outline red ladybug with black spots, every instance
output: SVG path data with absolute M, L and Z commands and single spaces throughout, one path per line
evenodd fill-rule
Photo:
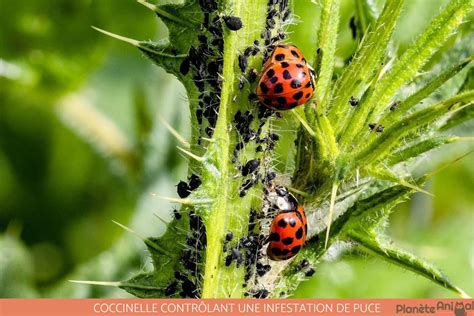
M 303 206 L 299 205 L 296 210 L 288 211 L 283 211 L 273 218 L 270 229 L 269 244 L 267 250 L 267 254 L 270 259 L 277 261 L 286 260 L 296 255 L 302 248 L 305 242 L 307 234 L 307 221 Z
M 305 103 L 311 98 L 315 89 L 313 73 L 307 64 L 306 60 L 300 50 L 296 47 L 292 45 L 277 45 L 270 57 L 265 63 L 257 87 L 257 94 L 260 101 L 269 108 L 275 110 L 288 110 Z

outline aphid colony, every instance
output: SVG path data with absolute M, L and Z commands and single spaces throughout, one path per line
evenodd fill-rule
M 237 239 L 231 231 L 223 237 L 223 263 L 227 266 L 234 264 L 238 267 L 244 266 L 246 272 L 243 287 L 250 288 L 245 295 L 264 299 L 270 293 L 266 288 L 257 287 L 257 278 L 262 277 L 272 269 L 267 259 L 278 261 L 292 258 L 302 249 L 307 235 L 307 221 L 303 208 L 286 188 L 273 184 L 276 174 L 268 167 L 264 157 L 272 151 L 279 139 L 278 135 L 269 131 L 263 132 L 264 125 L 271 116 L 282 117 L 278 111 L 289 110 L 308 101 L 312 96 L 315 89 L 314 74 L 300 50 L 294 46 L 279 44 L 285 37 L 285 33 L 279 27 L 279 21 L 285 22 L 290 16 L 288 0 L 269 0 L 267 12 L 266 27 L 261 36 L 261 40 L 256 40 L 242 51 L 237 57 L 238 66 L 242 73 L 238 82 L 238 87 L 241 91 L 247 82 L 256 85 L 248 95 L 248 99 L 255 104 L 255 108 L 244 111 L 238 110 L 233 117 L 233 123 L 239 139 L 234 148 L 232 161 L 243 179 L 239 189 L 239 197 L 244 197 L 251 188 L 260 181 L 265 185 L 264 206 L 262 210 L 250 210 L 247 234 Z M 216 0 L 198 0 L 204 16 L 197 44 L 191 47 L 180 68 L 181 76 L 191 76 L 198 92 L 198 100 L 194 116 L 199 126 L 198 145 L 203 136 L 212 137 L 218 116 L 221 95 L 224 46 L 224 33 L 238 31 L 244 26 L 240 17 L 217 14 L 218 5 Z M 189 230 L 186 236 L 186 246 L 181 255 L 181 262 L 185 270 L 175 272 L 175 279 L 163 290 L 168 297 L 178 293 L 181 297 L 200 297 L 201 293 L 203 252 L 207 245 L 206 228 L 201 217 L 190 208 L 186 211 L 189 216 Z M 180 181 L 177 186 L 178 195 L 182 198 L 186 198 L 202 184 L 199 174 L 192 174 L 187 181 Z M 240 153 L 250 143 L 254 144 L 256 158 L 240 163 Z M 259 54 L 263 54 L 263 66 L 260 72 L 255 69 L 249 69 L 249 58 Z M 312 272 L 307 261 L 303 260 L 300 264 L 308 277 Z M 260 228 L 265 221 L 270 230 L 268 234 L 259 233 Z M 180 220 L 183 216 L 175 209 L 173 213 L 176 220 Z M 266 256 L 263 250 L 266 245 Z M 253 277 L 254 284 L 250 284 Z

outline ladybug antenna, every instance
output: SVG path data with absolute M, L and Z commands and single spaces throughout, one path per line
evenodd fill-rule
M 326 234 L 325 243 L 324 247 L 327 248 L 332 220 L 334 210 L 335 206 L 335 202 L 339 183 L 336 180 L 333 184 L 332 188 L 330 206 L 328 215 L 327 224 Z

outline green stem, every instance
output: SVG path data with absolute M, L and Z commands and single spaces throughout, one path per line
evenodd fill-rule
M 214 132 L 214 141 L 208 148 L 208 152 L 214 159 L 216 170 L 208 173 L 205 178 L 210 179 L 210 189 L 214 195 L 215 201 L 209 210 L 205 219 L 207 235 L 207 246 L 205 258 L 204 276 L 202 288 L 202 298 L 242 297 L 245 290 L 242 286 L 244 282 L 244 268 L 237 269 L 233 266 L 229 267 L 224 265 L 223 243 L 225 234 L 229 231 L 234 232 L 234 238 L 238 238 L 247 232 L 249 213 L 253 197 L 249 194 L 244 198 L 239 197 L 239 183 L 233 177 L 234 167 L 230 158 L 233 154 L 233 143 L 238 137 L 234 129 L 228 129 L 232 123 L 233 115 L 239 108 L 243 108 L 249 104 L 233 102 L 234 94 L 240 93 L 236 88 L 239 72 L 237 61 L 239 51 L 252 44 L 259 35 L 264 26 L 267 6 L 267 1 L 263 0 L 253 1 L 249 0 L 233 1 L 227 0 L 223 12 L 232 12 L 233 15 L 241 17 L 244 28 L 236 32 L 226 31 L 224 37 L 224 53 L 223 80 L 218 120 Z

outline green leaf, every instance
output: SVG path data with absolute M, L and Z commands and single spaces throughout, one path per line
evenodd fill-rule
M 468 106 L 461 109 L 455 113 L 440 127 L 440 131 L 445 131 L 460 125 L 464 123 L 473 119 L 474 117 L 474 106 L 470 105 L 472 106 Z
M 438 119 L 452 111 L 451 106 L 460 102 L 470 102 L 474 100 L 474 90 L 472 90 L 461 94 L 449 99 L 416 112 L 397 122 L 376 137 L 376 139 L 360 150 L 353 154 L 349 154 L 348 161 L 356 161 L 358 165 L 362 165 L 383 159 L 390 149 L 397 145 L 398 140 L 417 129 Z
M 357 29 L 357 33 L 356 35 L 361 41 L 365 35 L 369 30 L 369 26 L 374 26 L 376 19 L 377 14 L 375 4 L 373 0 L 354 0 L 355 16 L 355 22 Z
M 395 122 L 399 120 L 399 118 L 407 114 L 410 109 L 426 98 L 430 95 L 447 81 L 453 77 L 466 67 L 474 59 L 474 55 L 465 59 L 461 62 L 447 69 L 435 77 L 431 80 L 423 87 L 395 106 L 394 110 L 386 113 L 382 118 L 379 123 L 385 126 L 389 126 L 390 122 Z
M 369 166 L 363 169 L 371 176 L 377 179 L 387 181 L 404 186 L 417 191 L 422 192 L 431 196 L 433 195 L 414 184 L 410 183 L 410 181 L 398 175 L 391 170 L 386 167 L 382 166 Z
M 374 74 L 380 67 L 386 53 L 388 44 L 401 11 L 404 1 L 391 0 L 386 2 L 385 6 L 371 32 L 366 34 L 349 66 L 346 68 L 341 77 L 336 83 L 333 93 L 333 98 L 329 114 L 329 118 L 332 125 L 336 127 L 336 131 L 345 126 L 349 129 L 354 127 L 350 125 L 346 125 L 346 118 L 352 113 L 348 102 L 351 96 L 360 98 L 366 87 L 372 79 Z
M 129 293 L 137 297 L 142 298 L 151 298 L 164 297 L 164 291 L 167 285 L 161 281 L 157 279 L 157 273 L 142 273 L 135 276 L 130 280 L 119 283 L 119 287 L 123 289 Z M 163 286 L 158 285 L 163 283 Z
M 323 0 L 321 3 L 322 10 L 321 15 L 321 20 L 318 35 L 318 53 L 316 58 L 320 58 L 321 59 L 314 62 L 314 65 L 320 65 L 320 69 L 316 70 L 318 75 L 317 82 L 318 89 L 316 90 L 320 100 L 325 100 L 326 96 L 329 91 L 332 80 L 337 39 L 337 35 L 339 20 L 339 14 L 340 0 Z M 322 106 L 326 102 L 322 102 Z
M 433 265 L 408 252 L 398 248 L 387 242 L 383 242 L 380 237 L 373 231 L 360 231 L 352 230 L 347 233 L 348 237 L 357 243 L 362 249 L 383 259 L 400 266 L 405 269 L 410 270 L 434 282 L 439 285 L 456 293 L 462 297 L 467 299 L 469 296 L 465 292 L 455 285 L 437 268 Z
M 374 91 L 356 110 L 346 127 L 341 136 L 341 146 L 345 147 L 352 143 L 357 134 L 366 127 L 367 122 L 375 122 L 397 90 L 405 83 L 413 78 L 421 68 L 446 40 L 452 35 L 454 30 L 462 23 L 464 18 L 471 10 L 473 5 L 472 1 L 456 0 L 452 0 L 448 6 L 435 18 L 425 32 L 419 36 L 417 40 L 411 48 L 404 52 L 389 72 L 385 74 L 375 87 Z
M 168 44 L 169 49 L 176 49 L 179 54 L 187 54 L 191 44 L 195 42 L 200 26 L 203 16 L 200 6 L 196 0 L 187 0 L 181 4 L 176 4 L 154 5 L 143 0 L 138 0 L 136 1 L 153 11 L 164 22 L 168 29 L 170 39 L 173 39 Z
M 394 165 L 403 162 L 408 162 L 409 160 L 445 144 L 451 143 L 459 140 L 459 137 L 451 136 L 441 136 L 429 138 L 425 140 L 415 142 L 395 152 L 388 157 L 386 161 L 388 165 Z

